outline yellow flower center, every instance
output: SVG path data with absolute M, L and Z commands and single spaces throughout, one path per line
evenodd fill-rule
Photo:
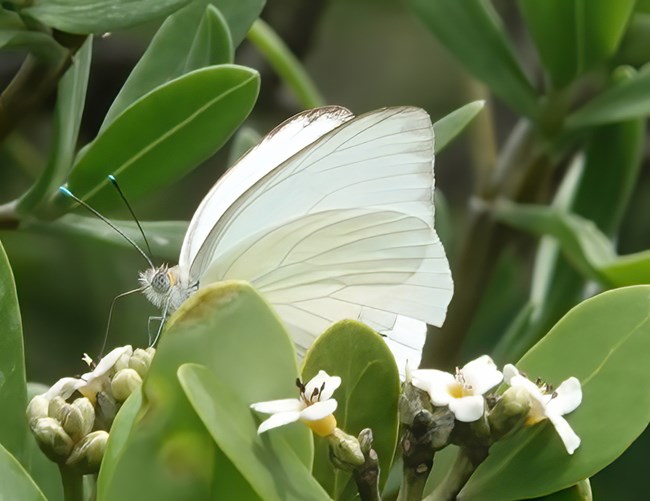
M 331 414 L 323 418 L 315 421 L 302 420 L 313 432 L 319 436 L 324 437 L 328 436 L 335 430 L 337 423 L 336 419 L 333 414 Z
M 466 384 L 459 382 L 455 382 L 448 386 L 448 390 L 450 395 L 454 398 L 460 398 L 473 395 L 471 387 Z

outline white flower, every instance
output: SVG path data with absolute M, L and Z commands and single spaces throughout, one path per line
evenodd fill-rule
M 532 425 L 547 418 L 552 423 L 563 442 L 568 453 L 573 454 L 580 444 L 581 440 L 562 416 L 571 412 L 579 406 L 582 400 L 582 392 L 579 380 L 575 377 L 571 377 L 560 384 L 558 388 L 554 391 L 545 384 L 539 386 L 522 375 L 515 366 L 509 364 L 504 367 L 504 376 L 506 383 L 513 387 L 525 388 L 530 397 L 531 407 L 526 424 Z
M 259 426 L 258 433 L 262 433 L 270 429 L 291 423 L 299 420 L 303 422 L 317 434 L 321 436 L 326 436 L 332 433 L 337 425 L 333 413 L 337 407 L 337 401 L 331 398 L 333 393 L 341 385 L 341 378 L 337 376 L 330 376 L 322 370 L 304 386 L 298 378 L 297 383 L 300 393 L 300 399 L 283 399 L 251 404 L 251 408 L 256 411 L 272 415 Z
M 131 344 L 126 346 L 115 348 L 100 360 L 93 371 L 83 374 L 81 377 L 82 384 L 78 387 L 79 392 L 89 399 L 94 403 L 97 393 L 108 388 L 110 384 L 110 377 L 119 370 L 128 366 L 128 362 L 133 352 Z
M 456 375 L 433 369 L 419 369 L 411 372 L 412 384 L 416 387 L 428 393 L 434 406 L 448 406 L 450 410 L 458 421 L 465 422 L 477 421 L 484 413 L 484 394 L 502 381 L 503 376 L 489 356 L 484 355 L 468 363 L 461 369 L 456 368 Z

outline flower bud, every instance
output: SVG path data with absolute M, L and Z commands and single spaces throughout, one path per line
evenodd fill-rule
M 60 421 L 64 429 L 75 442 L 79 441 L 91 431 L 94 425 L 95 417 L 95 411 L 91 402 L 86 397 L 81 397 L 65 407 L 64 414 Z
M 74 445 L 73 441 L 56 419 L 49 417 L 44 417 L 34 421 L 31 428 L 35 436 L 40 447 L 47 456 L 53 461 L 58 462 L 67 458 Z
M 60 422 L 63 418 L 66 412 L 66 408 L 70 405 L 60 396 L 56 396 L 49 401 L 48 410 L 48 416 L 57 420 Z
M 139 374 L 141 378 L 145 377 L 149 369 L 150 364 L 153 357 L 153 353 L 149 351 L 138 348 L 134 352 L 129 361 L 128 367 L 135 370 Z
M 329 443 L 329 454 L 332 464 L 337 468 L 347 471 L 352 471 L 365 463 L 365 458 L 359 442 L 357 438 L 345 433 L 338 428 L 332 433 L 326 437 Z
M 115 373 L 119 371 L 129 367 L 129 361 L 133 353 L 131 349 L 124 351 L 115 362 L 112 369 Z
M 521 387 L 510 387 L 501 397 L 488 415 L 488 419 L 492 432 L 492 438 L 494 441 L 499 440 L 508 434 L 516 431 L 522 427 L 525 423 L 531 406 L 530 399 L 527 391 Z
M 65 464 L 75 468 L 86 474 L 98 472 L 105 452 L 109 435 L 106 431 L 100 430 L 88 434 L 75 446 Z
M 412 426 L 415 416 L 417 415 L 423 410 L 424 410 L 430 413 L 432 410 L 432 405 L 428 393 L 414 386 L 409 382 L 405 382 L 399 400 L 399 414 L 400 422 L 408 426 Z
M 138 372 L 131 368 L 126 368 L 119 371 L 114 377 L 111 382 L 111 389 L 113 396 L 118 402 L 122 402 L 126 400 L 134 390 L 140 387 L 142 383 L 142 379 Z
M 36 395 L 29 403 L 26 412 L 28 422 L 32 423 L 31 422 L 40 418 L 48 417 L 48 413 L 49 405 L 50 401 L 45 397 L 41 395 Z
M 364 428 L 359 434 L 358 439 L 362 453 L 366 456 L 372 448 L 373 440 L 373 436 L 372 429 L 368 428 Z

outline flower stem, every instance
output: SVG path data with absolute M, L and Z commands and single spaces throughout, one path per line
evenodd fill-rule
M 397 501 L 420 501 L 428 478 L 432 468 L 435 451 L 431 439 L 432 435 L 429 431 L 429 427 L 423 426 L 411 426 L 406 428 L 401 440 L 401 449 L 403 461 L 403 475 Z
M 353 475 L 359 494 L 361 501 L 381 501 L 381 496 L 379 490 L 379 467 L 377 454 L 372 448 L 368 453 L 364 453 L 366 460 L 364 464 L 353 471 Z
M 59 467 L 64 493 L 64 501 L 84 501 L 83 490 L 83 475 L 64 465 L 60 464 Z
M 471 449 L 462 446 L 452 466 L 447 475 L 432 493 L 423 500 L 426 501 L 451 501 L 456 499 L 458 494 L 462 489 L 478 466 L 487 458 L 488 452 L 487 447 Z
M 325 100 L 299 61 L 270 26 L 260 19 L 257 19 L 248 33 L 248 40 L 264 55 L 271 66 L 293 92 L 301 106 L 307 109 L 325 105 Z

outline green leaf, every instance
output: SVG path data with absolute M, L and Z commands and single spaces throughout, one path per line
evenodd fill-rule
M 107 177 L 110 173 L 117 178 L 123 189 L 133 199 L 166 186 L 189 172 L 221 147 L 252 110 L 259 87 L 259 75 L 254 70 L 234 65 L 222 65 L 194 71 L 158 88 L 135 103 L 98 136 L 77 162 L 69 178 L 68 187 L 76 195 L 100 211 L 121 202 L 115 193 Z M 62 194 L 59 200 L 69 207 L 70 201 Z
M 650 58 L 650 13 L 637 12 L 633 14 L 621 44 L 617 58 L 621 63 L 636 66 L 640 66 L 646 63 Z
M 529 118 L 535 118 L 538 113 L 537 96 L 515 57 L 514 51 L 500 21 L 492 9 L 490 2 L 483 0 L 409 0 L 417 15 L 447 50 L 464 66 L 466 70 L 482 81 L 499 97 L 516 111 Z
M 644 118 L 650 115 L 650 65 L 646 65 L 635 75 L 605 90 L 569 116 L 566 121 L 566 127 L 573 129 L 622 121 L 637 118 Z
M 335 415 L 339 428 L 356 437 L 363 428 L 371 428 L 374 436 L 373 447 L 378 454 L 381 471 L 386 473 L 380 480 L 380 487 L 385 482 L 395 450 L 398 429 L 397 408 L 400 389 L 400 382 L 395 360 L 386 343 L 377 333 L 365 325 L 351 320 L 344 320 L 335 324 L 317 338 L 306 354 L 302 374 L 303 381 L 309 381 L 322 369 L 330 375 L 342 377 L 342 384 L 333 397 L 339 402 Z M 357 491 L 349 486 L 352 481 L 349 473 L 334 469 L 329 460 L 327 441 L 319 440 L 316 444 L 314 475 L 334 499 L 346 499 L 344 493 Z
M 60 45 L 49 35 L 41 32 L 17 30 L 2 30 L 0 33 L 0 49 L 5 50 L 25 50 L 46 61 L 59 61 L 66 56 L 67 51 L 64 47 Z
M 599 268 L 615 259 L 615 253 L 609 240 L 596 226 L 593 222 L 576 215 L 547 206 L 524 205 L 503 201 L 495 205 L 493 215 L 500 221 L 516 228 L 542 236 L 550 235 L 557 239 L 561 248 L 576 267 L 585 275 L 603 282 L 605 278 L 599 273 Z
M 29 431 L 27 425 L 25 414 L 27 404 L 22 325 L 15 284 L 10 264 L 3 247 L 0 242 L 0 324 L 1 328 L 0 343 L 0 406 L 2 410 L 0 414 L 0 442 L 8 452 L 21 460 L 25 454 Z
M 621 286 L 643 284 L 650 283 L 650 250 L 638 253 L 622 256 L 600 268 L 599 272 L 604 276 L 615 286 Z
M 312 476 L 306 465 L 302 463 L 283 439 L 272 432 L 259 435 L 257 431 L 257 425 L 248 404 L 243 401 L 235 389 L 224 384 L 206 367 L 194 364 L 185 364 L 178 369 L 178 377 L 187 397 L 219 447 L 232 462 L 261 498 L 267 500 L 328 500 L 328 496 Z
M 189 299 L 169 321 L 142 387 L 143 405 L 113 472 L 112 477 L 99 499 L 220 499 L 255 499 L 254 491 L 217 448 L 211 436 L 187 399 L 178 381 L 177 370 L 183 363 L 196 363 L 206 366 L 220 382 L 237 392 L 246 405 L 258 401 L 295 396 L 296 361 L 292 342 L 274 313 L 258 294 L 244 282 L 222 282 L 201 289 Z M 279 436 L 286 437 L 289 445 L 306 466 L 311 465 L 312 455 L 311 436 L 307 427 L 297 424 L 277 430 Z M 245 489 L 237 493 L 232 489 Z
M 0 499 L 28 501 L 37 500 L 42 501 L 46 501 L 45 497 L 38 487 L 16 459 L 0 444 Z
M 573 456 L 567 454 L 552 425 L 543 422 L 519 432 L 508 439 L 493 446 L 487 459 L 477 470 L 460 494 L 459 500 L 496 499 L 505 501 L 544 495 L 566 488 L 596 473 L 617 458 L 646 427 L 650 418 L 650 393 L 638 389 L 650 386 L 650 369 L 646 360 L 650 349 L 650 286 L 637 286 L 608 291 L 582 303 L 572 310 L 516 364 L 534 380 L 537 376 L 556 386 L 572 375 L 582 382 L 583 400 L 579 408 L 565 417 L 583 442 Z
M 187 33 L 193 33 L 205 14 L 207 5 L 212 4 L 217 7 L 227 22 L 234 47 L 238 46 L 261 11 L 265 0 L 215 0 L 211 2 L 204 0 L 194 0 L 187 6 L 167 18 L 155 35 L 147 49 L 131 73 L 109 110 L 102 125 L 102 131 L 111 123 L 132 103 L 155 88 L 186 73 L 188 55 L 195 41 L 195 37 L 188 37 Z
M 191 0 L 44 0 L 33 0 L 28 7 L 20 9 L 21 14 L 28 16 L 48 26 L 68 33 L 81 34 L 102 34 L 107 32 L 127 28 L 154 19 L 168 15 Z
M 54 112 L 54 118 L 52 147 L 48 163 L 36 182 L 24 196 L 19 200 L 17 210 L 23 214 L 33 213 L 44 200 L 55 195 L 59 186 L 64 183 L 73 163 L 85 101 L 92 53 L 92 38 L 89 37 L 74 57 L 72 65 L 60 81 L 58 87 L 57 100 Z
M 207 66 L 232 63 L 234 59 L 234 47 L 226 20 L 215 6 L 208 4 L 200 23 L 186 61 L 185 72 L 187 72 Z
M 635 4 L 635 0 L 621 0 L 613 2 L 609 0 L 519 0 L 519 5 L 525 21 L 529 29 L 545 68 L 550 75 L 556 87 L 563 87 L 588 70 L 610 58 L 616 52 Z
M 102 495 L 108 491 L 111 480 L 132 429 L 142 405 L 142 391 L 134 391 L 124 403 L 119 410 L 111 426 L 108 443 L 103 457 L 100 470 L 97 481 L 97 492 Z
M 29 221 L 22 225 L 21 229 L 41 234 L 70 235 L 76 235 L 93 238 L 110 244 L 132 249 L 131 245 L 124 238 L 98 218 L 81 216 L 74 214 L 68 214 L 52 222 Z M 188 225 L 186 221 L 170 221 L 150 222 L 142 221 L 141 224 L 150 244 L 153 255 L 170 262 L 177 262 L 182 244 Z M 146 251 L 146 247 L 136 223 L 132 221 L 111 220 L 116 226 Z
M 475 117 L 484 107 L 485 101 L 480 100 L 469 103 L 452 112 L 434 123 L 433 125 L 435 137 L 435 152 L 436 154 L 443 150 Z

